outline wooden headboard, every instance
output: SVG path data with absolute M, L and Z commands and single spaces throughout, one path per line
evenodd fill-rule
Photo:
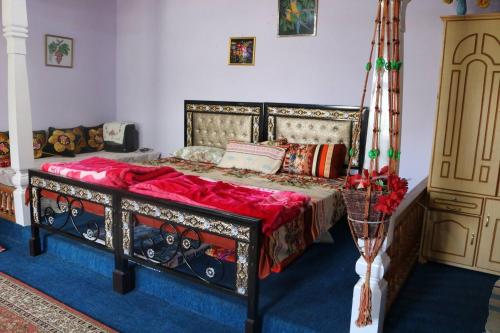
M 187 100 L 185 103 L 185 146 L 208 146 L 224 148 L 229 140 L 234 140 L 246 142 L 256 142 L 263 141 L 265 136 L 264 129 L 264 109 L 262 103 L 232 102 L 208 101 L 201 101 Z
M 363 165 L 366 139 L 366 134 L 368 119 L 368 108 L 363 108 L 361 119 L 359 119 L 359 107 L 351 106 L 328 106 L 322 105 L 300 104 L 266 103 L 264 107 L 266 116 L 265 125 L 267 132 L 267 140 L 273 140 L 279 138 L 285 138 L 292 143 L 314 144 L 321 143 L 344 143 L 348 150 L 353 147 L 360 147 L 354 151 L 353 165 L 356 169 Z M 355 141 L 354 131 L 359 121 L 361 121 L 361 134 L 358 140 Z M 350 156 L 346 156 L 346 166 Z
M 190 100 L 185 100 L 185 146 L 207 146 L 224 148 L 229 140 L 234 140 L 246 142 L 257 142 L 285 137 L 292 143 L 344 143 L 348 150 L 353 147 L 360 147 L 356 151 L 353 161 L 353 167 L 358 168 L 363 165 L 368 117 L 368 108 L 363 108 L 361 119 L 359 119 L 359 107 L 353 106 L 333 106 L 302 104 L 229 102 Z M 361 134 L 359 140 L 354 141 L 354 129 L 361 120 Z M 346 156 L 346 166 L 350 157 Z

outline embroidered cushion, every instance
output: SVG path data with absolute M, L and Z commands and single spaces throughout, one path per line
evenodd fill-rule
M 173 155 L 178 158 L 191 161 L 218 164 L 221 160 L 226 150 L 220 148 L 203 146 L 187 146 L 189 147 L 184 147 L 178 150 Z
M 287 173 L 327 178 L 336 178 L 340 176 L 342 172 L 345 157 L 347 149 L 344 144 L 289 144 L 286 155 L 283 162 L 282 171 Z
M 9 167 L 10 165 L 10 147 L 9 136 L 8 132 L 0 132 L 0 167 Z
M 91 127 L 82 127 L 83 131 L 83 136 L 85 143 L 85 147 L 82 148 L 82 152 L 95 152 L 100 151 L 104 149 L 103 128 L 103 124 Z
M 259 144 L 263 145 L 276 146 L 278 147 L 287 145 L 288 143 L 288 142 L 287 138 L 279 138 L 275 140 L 271 140 L 260 142 Z
M 269 174 L 275 174 L 280 168 L 286 151 L 284 148 L 255 144 L 230 141 L 227 145 L 225 154 L 218 166 L 224 168 L 231 168 L 246 169 Z
M 81 127 L 66 129 L 57 129 L 49 126 L 48 135 L 48 142 L 43 150 L 44 154 L 51 156 L 54 155 L 58 155 L 70 157 L 74 157 L 76 153 L 80 153 L 82 147 L 86 145 L 82 139 L 83 131 Z
M 43 157 L 43 149 L 45 146 L 47 142 L 47 135 L 45 131 L 43 130 L 39 130 L 41 131 L 33 131 L 33 144 L 34 158 L 37 159 Z

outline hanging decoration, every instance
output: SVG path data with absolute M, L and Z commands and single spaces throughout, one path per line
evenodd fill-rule
M 370 73 L 374 69 L 376 78 L 374 117 L 371 148 L 367 154 L 370 160 L 369 169 L 351 176 L 351 167 L 355 151 L 351 150 L 348 170 L 342 193 L 347 209 L 349 226 L 355 243 L 361 255 L 367 264 L 367 271 L 361 291 L 359 313 L 355 324 L 360 327 L 372 324 L 372 293 L 370 285 L 371 267 L 385 240 L 389 226 L 390 218 L 403 199 L 408 189 L 408 184 L 406 180 L 398 176 L 398 163 L 401 156 L 399 134 L 401 110 L 400 95 L 400 71 L 402 66 L 399 41 L 401 0 L 379 0 L 369 58 L 365 67 L 366 71 L 360 106 L 365 104 L 367 86 Z M 389 137 L 390 147 L 387 152 L 379 149 L 382 100 L 384 96 L 382 86 L 382 78 L 387 71 L 388 77 L 388 92 L 384 95 L 388 97 L 389 119 Z M 389 165 L 383 167 L 379 167 L 379 158 L 382 154 L 387 154 Z M 358 124 L 354 132 L 355 137 L 359 138 L 361 128 Z
M 466 15 L 467 11 L 467 1 L 465 0 L 456 0 L 457 3 L 456 8 L 457 15 Z M 476 3 L 479 8 L 488 8 L 490 4 L 491 0 L 476 0 Z M 444 3 L 448 4 L 452 4 L 454 0 L 443 0 Z

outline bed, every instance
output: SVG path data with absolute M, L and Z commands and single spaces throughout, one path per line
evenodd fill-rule
M 262 219 L 165 199 L 133 192 L 127 189 L 94 184 L 37 170 L 29 170 L 32 220 L 30 246 L 31 255 L 41 254 L 40 229 L 59 234 L 115 254 L 115 269 L 113 273 L 113 285 L 116 292 L 125 293 L 134 288 L 134 274 L 130 262 L 173 274 L 246 299 L 248 304 L 246 332 L 259 331 L 260 323 L 258 310 L 259 280 L 274 272 L 280 272 L 345 214 L 339 190 L 342 180 L 284 174 L 266 175 L 239 169 L 222 169 L 207 163 L 191 162 L 174 158 L 166 158 L 147 163 L 156 167 L 172 167 L 187 175 L 275 191 L 293 191 L 311 196 L 311 203 L 296 216 L 268 234 L 261 233 Z M 185 146 L 200 146 L 223 147 L 231 140 L 254 142 L 285 138 L 291 143 L 342 143 L 355 151 L 355 166 L 362 165 L 368 112 L 364 108 L 360 120 L 358 107 L 348 107 L 290 104 L 194 101 L 185 101 Z M 358 141 L 353 133 L 360 121 L 361 134 Z

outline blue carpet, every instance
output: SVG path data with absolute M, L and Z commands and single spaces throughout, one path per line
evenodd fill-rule
M 19 227 L 7 222 L 0 221 L 0 242 L 10 249 L 0 255 L 0 270 L 7 273 L 60 300 L 70 306 L 122 332 L 242 332 L 246 309 L 245 303 L 237 298 L 217 293 L 205 287 L 188 284 L 182 280 L 144 268 L 137 268 L 137 285 L 134 291 L 126 295 L 118 295 L 112 291 L 111 274 L 113 267 L 113 256 L 53 235 L 46 237 L 47 252 L 33 259 L 27 255 L 28 229 Z M 273 275 L 261 283 L 261 310 L 264 316 L 263 332 L 348 332 L 351 306 L 352 288 L 357 279 L 353 266 L 358 256 L 349 234 L 344 224 L 339 224 L 332 232 L 336 241 L 334 244 L 315 244 L 295 263 L 283 273 Z M 496 278 L 490 275 L 430 263 L 417 267 L 393 307 L 386 320 L 385 332 L 482 332 L 488 311 L 488 300 Z

